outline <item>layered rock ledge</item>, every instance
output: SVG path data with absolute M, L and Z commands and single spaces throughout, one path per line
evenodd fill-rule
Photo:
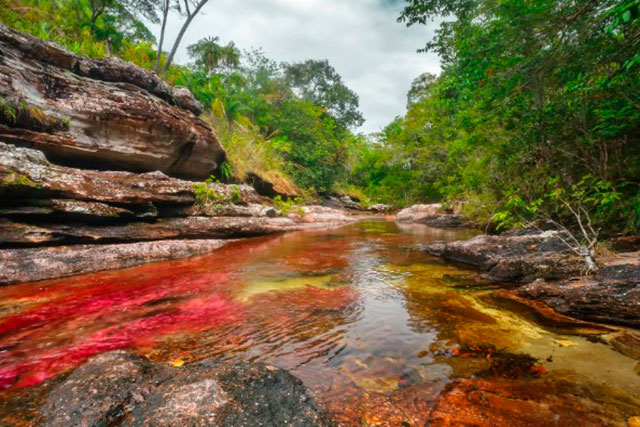
M 208 125 L 196 117 L 203 109 L 186 88 L 172 88 L 153 73 L 114 57 L 96 60 L 76 55 L 54 43 L 12 30 L 0 24 L 0 100 L 3 107 L 0 112 L 0 141 L 41 149 L 50 159 L 59 163 L 86 168 L 124 170 L 136 172 L 162 171 L 168 175 L 192 179 L 205 179 L 216 171 L 226 155 Z
M 466 265 L 485 272 L 485 276 L 491 280 L 522 282 L 529 282 L 538 278 L 553 279 L 569 277 L 580 273 L 584 268 L 579 259 L 562 240 L 558 231 L 547 231 L 545 232 L 528 232 L 500 235 L 480 235 L 466 241 L 456 241 L 448 243 L 434 243 L 421 246 L 422 250 L 429 254 Z
M 333 424 L 325 411 L 319 407 L 307 393 L 301 381 L 284 370 L 265 364 L 217 365 L 206 361 L 201 363 L 174 368 L 168 364 L 152 363 L 145 359 L 123 352 L 113 352 L 99 355 L 77 369 L 60 384 L 54 387 L 41 410 L 41 422 L 45 426 L 96 425 L 125 426 L 140 425 L 167 426 L 171 425 L 262 426 L 329 426 Z
M 564 315 L 595 322 L 640 328 L 640 253 L 621 254 L 612 258 L 602 260 L 599 272 L 595 276 L 583 277 L 585 264 L 563 241 L 563 234 L 558 231 L 537 231 L 525 230 L 497 236 L 481 235 L 465 241 L 426 244 L 420 247 L 426 253 L 482 271 L 484 276 L 490 280 L 519 283 L 514 296 L 540 301 Z
M 3 201 L 0 211 L 0 284 L 50 279 L 91 272 L 130 267 L 147 263 L 183 258 L 206 253 L 221 247 L 224 243 L 218 240 L 278 233 L 306 228 L 324 227 L 347 223 L 354 220 L 341 211 L 319 207 L 306 207 L 302 215 L 283 216 L 270 205 L 270 200 L 258 195 L 253 188 L 245 185 L 198 184 L 200 190 L 205 189 L 218 199 L 208 203 L 199 203 L 193 182 L 169 177 L 161 172 L 141 173 L 79 169 L 53 164 L 40 151 L 0 142 L 0 195 Z

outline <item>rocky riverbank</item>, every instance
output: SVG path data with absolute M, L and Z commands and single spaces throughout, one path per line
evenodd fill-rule
M 218 174 L 226 155 L 209 126 L 197 117 L 203 110 L 186 88 L 170 87 L 153 73 L 115 58 L 96 60 L 75 55 L 56 44 L 14 31 L 0 25 L 0 197 L 2 201 L 0 208 L 0 284 L 49 279 L 187 257 L 215 250 L 232 238 L 256 236 L 321 226 L 326 227 L 354 220 L 341 210 L 313 206 L 291 215 L 285 215 L 273 207 L 272 200 L 261 195 L 250 185 L 205 184 L 197 182 Z
M 491 280 L 517 283 L 514 296 L 541 301 L 562 314 L 589 321 L 640 328 L 640 254 L 636 252 L 620 254 L 601 260 L 601 266 L 597 274 L 588 277 L 582 276 L 585 266 L 581 259 L 563 243 L 562 234 L 557 231 L 538 231 L 526 230 L 497 236 L 481 235 L 466 241 L 422 245 L 421 249 L 428 254 L 480 270 L 487 279 Z

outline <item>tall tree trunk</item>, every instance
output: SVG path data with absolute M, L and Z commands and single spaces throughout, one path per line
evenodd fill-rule
M 171 51 L 163 68 L 163 74 L 167 72 L 173 60 L 178 48 L 181 41 L 187 29 L 192 21 L 202 8 L 209 0 L 200 0 L 195 9 L 193 13 L 188 13 L 187 18 L 180 31 L 175 41 Z
M 159 73 L 160 68 L 160 64 L 165 33 L 169 10 L 170 0 L 163 0 L 163 18 L 162 23 L 159 43 L 158 48 L 156 61 L 155 70 L 156 73 Z

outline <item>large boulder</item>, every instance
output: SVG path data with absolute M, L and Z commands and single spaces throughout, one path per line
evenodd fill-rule
M 136 172 L 149 172 L 159 170 L 171 176 L 193 179 L 204 179 L 215 173 L 225 157 L 224 151 L 207 124 L 196 117 L 203 109 L 185 88 L 171 88 L 153 73 L 116 58 L 94 60 L 76 55 L 53 43 L 20 33 L 0 25 L 0 125 L 0 140 L 18 145 L 39 148 L 50 159 L 62 164 L 88 168 L 126 170 Z
M 451 227 L 462 227 L 468 225 L 463 216 L 455 213 L 451 210 L 444 209 L 440 203 L 433 204 L 418 204 L 404 209 L 397 213 L 395 221 L 409 223 L 419 223 L 434 227 L 448 228 Z
M 421 245 L 422 250 L 429 254 L 485 271 L 485 276 L 492 280 L 523 282 L 528 282 L 538 278 L 553 279 L 564 278 L 579 274 L 585 268 L 580 260 L 563 241 L 561 234 L 557 231 L 549 231 L 541 232 L 533 231 L 495 236 L 489 235 L 481 235 L 468 240 L 445 243 L 436 243 Z
M 112 352 L 97 356 L 76 370 L 65 380 L 53 388 L 41 410 L 42 426 L 86 426 L 90 425 L 163 426 L 185 425 L 202 426 L 328 426 L 332 424 L 328 416 L 307 393 L 301 381 L 284 370 L 264 364 L 248 364 L 217 366 L 209 362 L 175 368 L 166 364 L 152 363 L 145 359 L 123 352 Z

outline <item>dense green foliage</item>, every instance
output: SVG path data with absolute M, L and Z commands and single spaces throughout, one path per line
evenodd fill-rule
M 297 186 L 308 192 L 331 191 L 338 183 L 347 181 L 351 147 L 357 139 L 351 130 L 364 121 L 358 110 L 358 96 L 345 86 L 336 70 L 326 61 L 309 61 L 291 64 L 277 64 L 258 51 L 242 54 L 232 42 L 222 46 L 217 37 L 210 36 L 187 48 L 193 62 L 186 65 L 172 65 L 163 77 L 173 84 L 187 86 L 207 108 L 205 115 L 228 152 L 232 169 L 238 179 L 243 179 L 248 172 L 254 172 L 292 190 Z M 6 24 L 39 37 L 58 41 L 75 52 L 96 58 L 114 54 L 150 70 L 155 69 L 156 53 L 153 47 L 156 38 L 140 21 L 144 18 L 156 23 L 162 6 L 149 0 L 0 0 L 0 19 Z
M 504 226 L 531 218 L 534 211 L 552 213 L 559 219 L 571 220 L 570 215 L 557 208 L 558 193 L 587 207 L 599 223 L 611 228 L 638 230 L 640 226 L 640 25 L 637 0 L 574 1 L 556 0 L 464 0 L 409 0 L 399 20 L 411 24 L 422 24 L 439 15 L 448 16 L 424 49 L 438 53 L 442 61 L 442 75 L 418 77 L 410 93 L 408 114 L 388 126 L 380 136 L 380 141 L 363 154 L 357 180 L 371 192 L 381 194 L 386 200 L 397 203 L 443 198 L 451 202 L 464 202 L 466 213 L 482 222 L 492 221 Z
M 318 192 L 341 190 L 397 206 L 438 200 L 460 205 L 470 218 L 501 228 L 542 217 L 571 223 L 575 211 L 588 213 L 595 225 L 622 231 L 640 230 L 640 25 L 638 0 L 408 0 L 399 20 L 409 25 L 430 23 L 433 18 L 446 16 L 423 50 L 436 52 L 443 62 L 441 75 L 424 74 L 416 78 L 407 96 L 408 111 L 369 140 L 352 132 L 364 120 L 358 109 L 358 99 L 328 62 L 311 60 L 292 64 L 278 64 L 257 51 L 243 53 L 231 42 L 224 44 L 212 35 L 187 48 L 193 62 L 185 65 L 172 65 L 164 75 L 169 83 L 187 86 L 208 109 L 205 115 L 229 154 L 230 167 L 224 170 L 242 180 L 252 171 L 291 191 Z M 146 0 L 0 0 L 0 19 L 11 27 L 59 42 L 78 53 L 96 57 L 114 54 L 148 69 L 156 69 L 155 37 L 141 21 L 159 22 L 163 4 L 173 8 L 175 3 Z

